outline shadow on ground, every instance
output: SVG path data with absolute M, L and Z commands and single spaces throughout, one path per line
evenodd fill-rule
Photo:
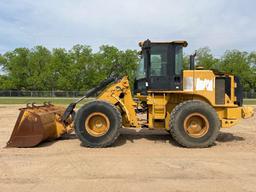
M 242 141 L 246 140 L 244 138 L 240 136 L 236 136 L 231 133 L 220 132 L 220 133 L 216 140 L 219 142 L 229 142 L 238 141 Z
M 77 139 L 79 138 L 75 135 L 77 134 L 72 133 L 71 134 L 67 134 L 58 139 L 44 142 L 40 144 L 37 146 L 35 147 L 47 147 L 52 145 L 57 142 L 61 140 L 68 140 Z
M 155 143 L 169 143 L 174 146 L 179 146 L 172 138 L 170 134 L 164 130 L 160 130 L 140 129 L 141 130 L 133 129 L 121 129 L 120 134 L 120 135 L 116 141 L 112 146 L 112 147 L 116 147 L 124 145 L 128 142 L 133 143 L 137 142 L 135 141 L 137 140 L 144 139 L 149 140 Z M 220 132 L 220 133 L 216 140 L 218 142 L 225 142 L 242 141 L 246 140 L 243 137 L 234 135 L 232 133 Z M 62 138 L 52 141 L 45 142 L 39 145 L 38 147 L 46 147 L 50 146 L 56 142 L 60 141 L 58 140 L 63 140 L 78 139 L 78 138 L 74 133 L 63 136 Z
M 127 143 L 128 140 L 131 143 L 135 143 L 136 140 L 144 139 L 149 140 L 155 143 L 169 143 L 175 146 L 179 145 L 172 139 L 171 138 L 170 134 L 164 130 L 159 130 L 141 129 L 140 130 L 134 129 L 121 129 L 121 133 L 117 140 L 113 145 L 115 147 L 123 145 Z

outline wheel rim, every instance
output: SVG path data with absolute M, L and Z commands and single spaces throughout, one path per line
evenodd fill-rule
M 85 122 L 85 127 L 88 133 L 93 136 L 95 137 L 99 137 L 105 135 L 108 131 L 110 126 L 110 122 L 108 118 L 105 114 L 99 112 L 95 112 L 95 113 L 90 114 L 87 118 Z
M 186 117 L 186 118 L 184 122 L 184 128 L 186 133 L 190 136 L 194 138 L 200 138 L 204 136 L 209 130 L 209 122 L 207 118 L 203 115 L 199 113 L 193 113 Z

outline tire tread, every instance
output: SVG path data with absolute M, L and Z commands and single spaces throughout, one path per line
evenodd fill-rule
M 107 141 L 107 142 L 100 144 L 94 145 L 94 144 L 89 142 L 85 142 L 85 141 L 80 139 L 81 136 L 82 138 L 82 136 L 79 130 L 76 129 L 76 128 L 78 125 L 77 126 L 75 122 L 75 129 L 76 134 L 79 138 L 81 141 L 83 146 L 93 148 L 103 148 L 111 146 L 116 140 L 120 134 L 120 132 L 118 131 L 116 131 L 114 136 L 113 139 Z M 119 122 L 119 128 L 121 128 L 122 124 L 122 117 L 119 111 L 116 106 L 108 102 L 101 100 L 94 100 L 92 101 L 87 103 L 81 108 L 85 108 L 87 104 L 91 103 L 92 102 L 98 103 L 102 103 L 112 106 L 112 107 L 115 111 L 117 116 L 118 116 Z M 77 115 L 79 115 L 78 113 Z M 74 121 L 76 122 L 78 121 Z
M 201 105 L 201 107 L 207 107 L 208 109 L 209 110 L 217 116 L 217 114 L 216 112 L 208 103 L 200 101 L 201 100 L 188 100 L 177 105 L 172 111 L 170 116 L 171 116 L 169 125 L 170 129 L 170 133 L 173 138 L 176 142 L 182 146 L 189 148 L 203 148 L 211 146 L 215 141 L 218 135 L 218 134 L 215 135 L 208 140 L 206 144 L 200 145 L 191 145 L 187 143 L 189 142 L 184 141 L 184 139 L 180 137 L 179 136 L 175 130 L 174 127 L 177 122 L 176 115 L 179 112 L 183 109 L 183 106 L 187 105 L 191 105 L 197 103 L 197 105 Z M 220 121 L 217 121 L 217 125 L 219 129 L 220 127 Z

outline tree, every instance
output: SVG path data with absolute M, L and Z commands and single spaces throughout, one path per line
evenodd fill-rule
M 253 72 L 253 68 L 250 66 L 252 65 L 251 62 L 253 59 L 252 55 L 248 54 L 247 52 L 243 52 L 236 50 L 228 50 L 230 51 L 226 51 L 224 55 L 222 57 L 220 63 L 220 70 L 233 74 L 240 77 L 243 85 L 244 85 L 244 89 L 248 91 L 248 90 L 255 89 L 255 73 Z
M 218 59 L 214 58 L 213 54 L 212 56 L 211 50 L 207 47 L 203 47 L 205 48 L 201 48 L 197 50 L 196 63 L 197 66 L 201 66 L 205 68 L 206 69 L 214 69 L 216 68 L 218 63 Z
M 101 80 L 110 76 L 122 76 L 127 75 L 133 81 L 138 62 L 139 59 L 137 51 L 133 50 L 129 50 L 129 49 L 125 51 L 118 50 L 117 48 L 113 46 L 104 45 L 100 47 L 100 51 L 99 52 L 95 54 L 95 61 L 97 66 L 100 71 L 100 72 L 99 76 Z
M 44 90 L 44 89 L 49 87 L 46 76 L 45 72 L 51 60 L 51 52 L 46 48 L 42 46 L 35 46 L 30 52 L 28 59 L 28 68 L 30 72 L 30 74 L 28 78 L 27 79 L 27 86 L 26 88 L 30 90 Z
M 96 77 L 95 71 L 97 68 L 97 66 L 95 66 L 94 58 L 91 47 L 86 45 L 76 45 L 69 51 L 70 59 L 71 57 L 71 62 L 68 69 L 68 73 L 65 74 L 69 79 L 71 82 L 73 90 L 86 90 L 92 87 L 94 82 L 94 80 Z
M 71 63 L 71 60 L 69 55 L 65 49 L 60 48 L 56 48 L 52 50 L 51 59 L 46 68 L 45 73 L 44 71 L 44 76 L 46 80 L 47 90 L 53 90 L 51 91 L 60 90 L 71 90 L 73 85 L 71 83 L 67 75 L 68 72 L 71 67 L 70 68 Z
M 114 73 L 118 74 L 120 71 L 121 65 L 120 67 L 121 56 L 120 52 L 116 47 L 107 45 L 102 45 L 100 48 L 99 52 L 95 54 L 95 61 L 97 66 L 99 70 L 99 75 L 101 79 L 108 77 Z
M 189 67 L 190 63 L 190 56 L 188 55 L 183 55 L 183 69 L 186 70 L 190 69 L 190 65 Z
M 251 52 L 248 57 L 249 61 L 249 64 L 253 74 L 254 74 L 255 77 L 256 73 L 256 51 L 252 52 Z M 254 78 L 255 80 L 256 82 L 256 78 Z
M 9 78 L 9 81 L 11 81 L 11 88 L 14 89 L 19 89 L 19 90 L 27 88 L 29 83 L 27 79 L 31 76 L 32 72 L 29 66 L 29 60 L 30 50 L 26 48 L 18 48 L 14 50 L 15 51 L 5 53 L 3 56 L 2 61 L 3 70 L 5 71 Z

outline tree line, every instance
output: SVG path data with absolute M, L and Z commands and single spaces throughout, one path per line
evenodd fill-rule
M 52 90 L 74 91 L 87 90 L 92 87 L 97 85 L 101 81 L 114 73 L 120 75 L 128 75 L 132 78 L 134 77 L 135 71 L 137 65 L 138 59 L 137 51 L 128 49 L 124 51 L 120 50 L 113 46 L 104 45 L 100 47 L 98 52 L 94 53 L 90 46 L 84 45 L 75 45 L 71 50 L 67 50 L 60 48 L 56 48 L 50 51 L 45 47 L 41 46 L 37 46 L 32 49 L 22 48 L 18 48 L 12 51 L 7 52 L 0 56 L 0 61 L 3 73 L 0 77 L 0 89 L 31 90 Z
M 134 50 L 120 50 L 113 46 L 105 45 L 101 46 L 97 52 L 93 52 L 92 47 L 85 45 L 75 45 L 69 50 L 61 48 L 57 48 L 50 50 L 42 46 L 37 46 L 31 49 L 25 48 L 18 48 L 0 55 L 0 64 L 1 68 L 0 83 L 0 89 L 4 90 L 8 89 L 13 90 L 49 90 L 54 91 L 58 90 L 69 91 L 83 91 L 95 86 L 102 80 L 114 73 L 120 76 L 124 75 L 128 75 L 131 81 L 134 79 L 137 65 L 139 58 L 138 51 Z M 213 69 L 230 73 L 240 76 L 245 91 L 255 91 L 256 87 L 256 52 L 245 52 L 237 50 L 227 50 L 222 56 L 218 58 L 214 56 L 209 48 L 205 47 L 197 50 L 196 64 L 207 69 Z M 189 56 L 185 54 L 184 59 L 184 67 L 188 68 Z

